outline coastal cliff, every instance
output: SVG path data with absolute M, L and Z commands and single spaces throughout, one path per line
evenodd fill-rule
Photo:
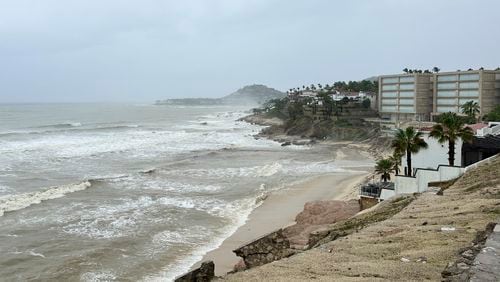
M 299 145 L 308 145 L 320 142 L 352 142 L 352 145 L 361 146 L 375 158 L 378 158 L 389 153 L 391 139 L 382 135 L 379 126 L 363 120 L 359 118 L 353 118 L 347 123 L 343 120 L 334 120 L 314 121 L 306 116 L 296 120 L 290 120 L 283 117 L 260 112 L 257 112 L 239 119 L 248 123 L 266 126 L 256 137 L 259 138 L 267 138 L 282 143 L 284 146 L 292 144 Z

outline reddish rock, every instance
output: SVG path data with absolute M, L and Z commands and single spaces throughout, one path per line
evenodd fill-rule
M 312 232 L 325 226 L 351 217 L 360 211 L 358 200 L 351 200 L 346 202 L 342 201 L 333 200 L 331 201 L 315 201 L 306 203 L 303 211 L 296 216 L 296 224 L 288 227 L 284 230 L 284 234 L 289 240 L 291 245 L 299 248 L 304 246 L 308 243 L 309 235 Z

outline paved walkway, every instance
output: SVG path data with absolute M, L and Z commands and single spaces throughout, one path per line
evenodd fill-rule
M 471 270 L 471 277 L 470 281 L 500 281 L 500 224 L 497 224 L 493 231 L 488 238 L 483 249 L 481 251 L 477 256 L 474 262 L 474 265 Z

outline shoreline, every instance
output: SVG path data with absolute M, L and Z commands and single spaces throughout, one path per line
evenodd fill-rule
M 191 267 L 191 270 L 200 266 L 203 261 L 213 260 L 216 266 L 216 276 L 224 275 L 228 272 L 233 270 L 234 265 L 242 259 L 238 257 L 231 251 L 262 236 L 281 228 L 291 225 L 295 223 L 295 218 L 303 209 L 305 204 L 312 201 L 323 200 L 343 200 L 352 199 L 352 195 L 355 194 L 356 187 L 370 175 L 372 168 L 364 167 L 358 167 L 357 169 L 351 168 L 360 172 L 343 172 L 329 173 L 313 177 L 299 183 L 293 184 L 287 188 L 270 194 L 259 206 L 252 211 L 244 224 L 238 228 L 235 232 L 225 239 L 221 245 L 205 254 L 202 259 Z

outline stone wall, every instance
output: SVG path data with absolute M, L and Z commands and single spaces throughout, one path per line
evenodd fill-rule
M 175 282 L 208 282 L 212 280 L 215 276 L 215 266 L 212 260 L 207 262 L 203 262 L 200 267 L 182 276 L 175 279 Z
M 262 237 L 233 251 L 239 257 L 243 258 L 246 268 L 250 268 L 272 262 L 292 255 L 294 251 L 290 249 L 290 243 L 283 233 L 282 228 L 276 231 Z

